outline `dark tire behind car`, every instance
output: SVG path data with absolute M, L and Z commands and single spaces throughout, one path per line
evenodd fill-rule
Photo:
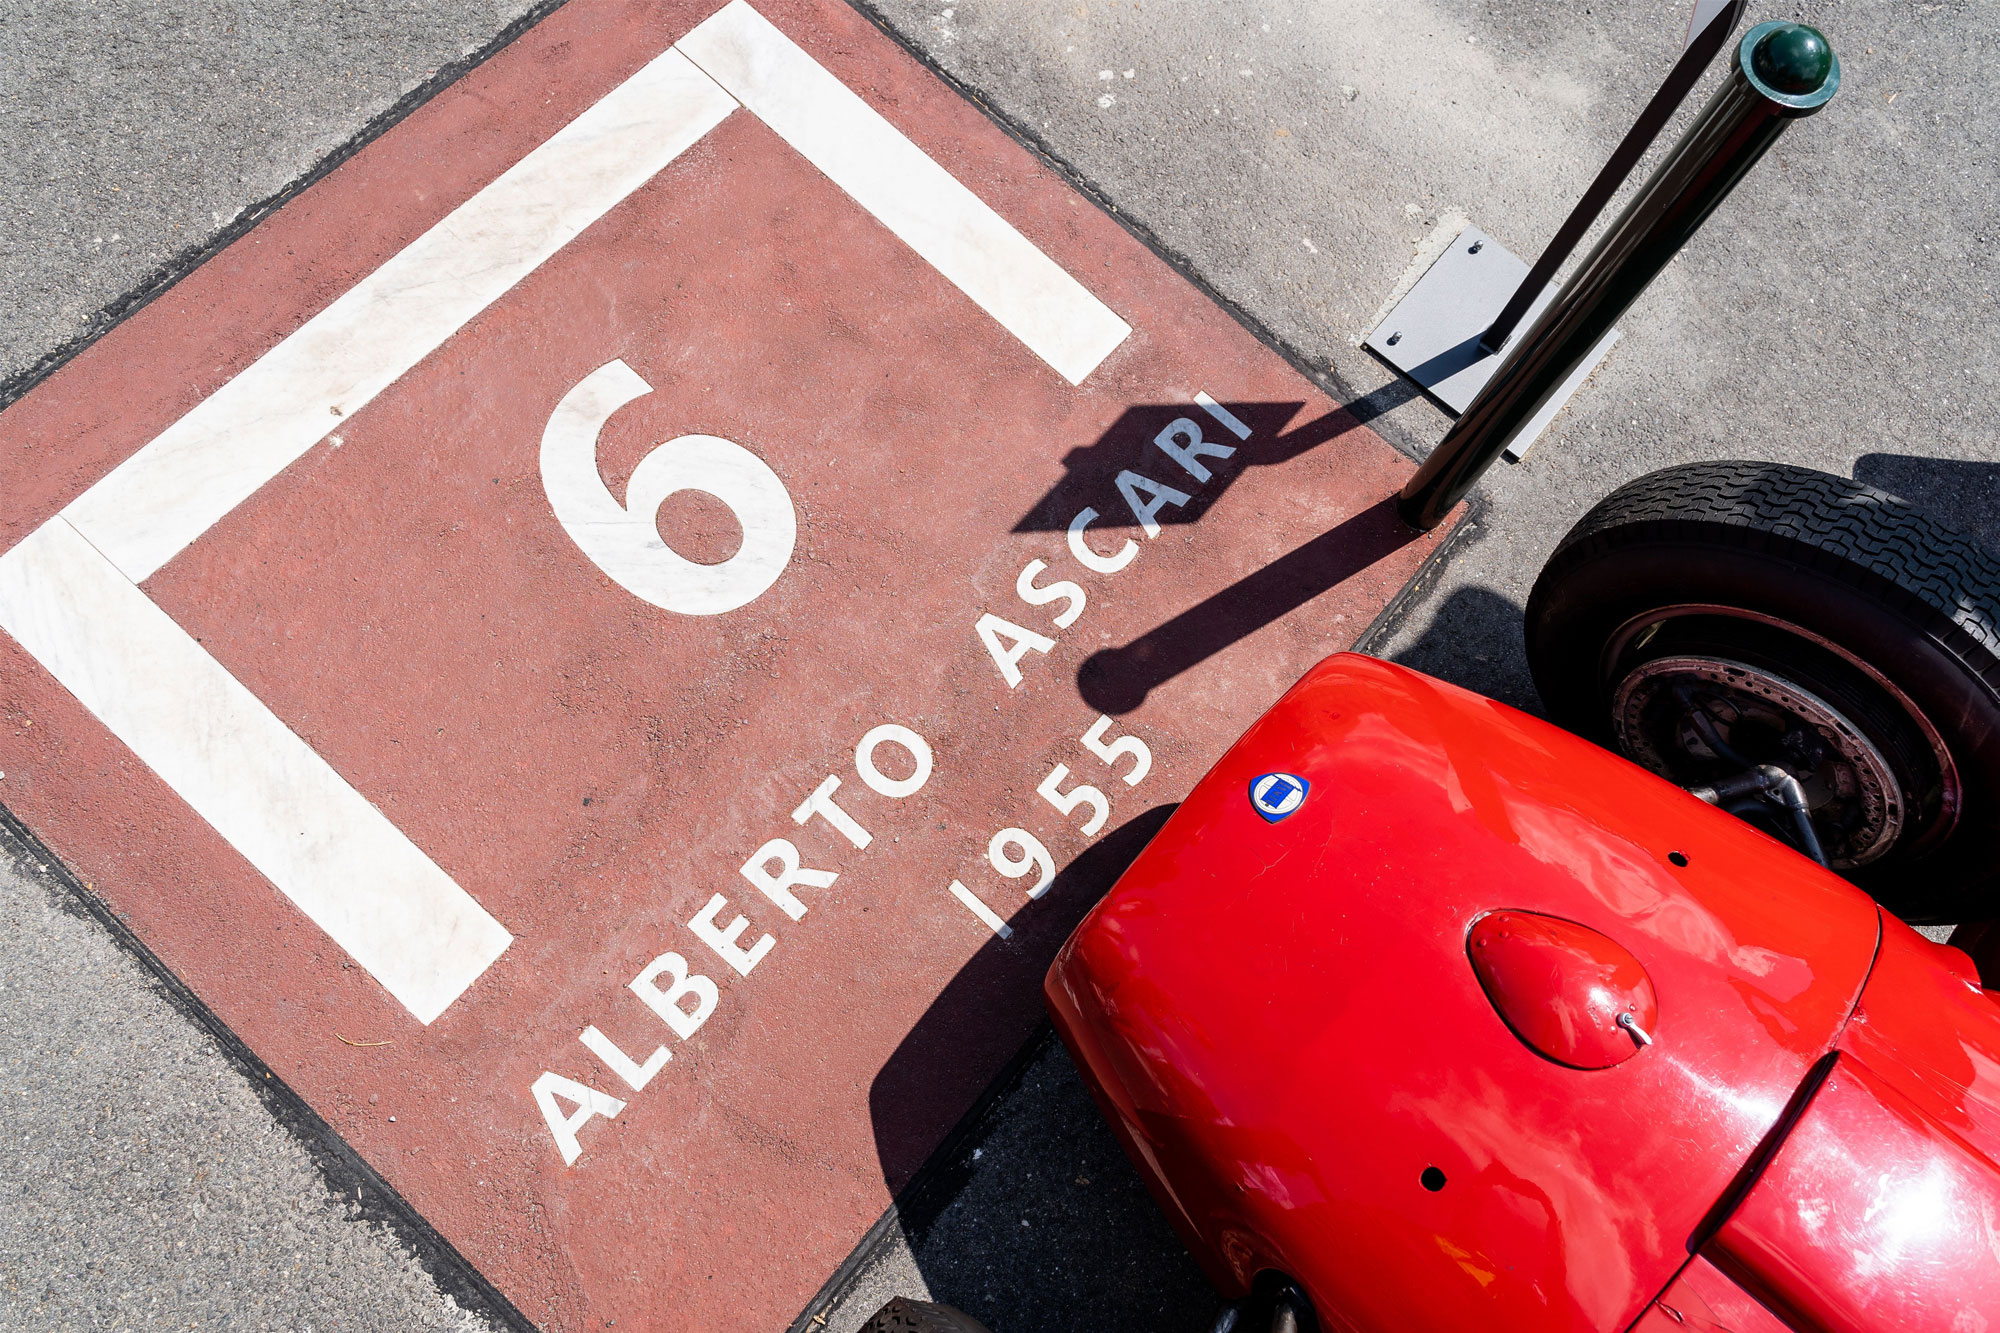
M 1526 651 L 1550 717 L 1686 787 L 1705 786 L 1761 765 L 1776 765 L 1800 781 L 1829 864 L 1900 914 L 1917 922 L 1980 920 L 2000 915 L 2000 560 L 1973 540 L 1865 483 L 1797 467 L 1758 462 L 1707 462 L 1668 468 L 1627 483 L 1590 511 L 1561 542 L 1533 588 L 1526 616 Z M 1774 802 L 1736 801 L 1736 812 L 1787 837 L 1786 819 Z
M 953 1307 L 947 1305 L 914 1301 L 899 1297 L 893 1299 L 862 1326 L 858 1333 L 989 1333 L 985 1326 Z

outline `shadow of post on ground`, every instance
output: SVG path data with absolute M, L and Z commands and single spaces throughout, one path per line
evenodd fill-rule
M 1092 531 L 1115 535 L 1139 529 L 1139 520 L 1127 507 L 1102 499 L 1115 494 L 1117 477 L 1129 470 L 1170 486 L 1186 484 L 1179 468 L 1155 442 L 1179 421 L 1192 423 L 1206 440 L 1232 449 L 1227 458 L 1203 453 L 1199 461 L 1211 471 L 1209 480 L 1185 492 L 1186 503 L 1160 505 L 1155 519 L 1163 528 L 1200 522 L 1249 468 L 1280 465 L 1336 439 L 1415 394 L 1398 383 L 1294 425 L 1304 402 L 1233 402 L 1221 405 L 1252 432 L 1245 443 L 1189 404 L 1129 406 L 1098 440 L 1065 456 L 1065 474 L 1016 524 L 1014 532 L 1066 532 L 1073 517 L 1086 505 L 1103 505 Z M 1078 689 L 1085 702 L 1101 712 L 1120 715 L 1136 710 L 1154 689 L 1300 607 L 1421 536 L 1399 522 L 1390 496 L 1384 498 L 1130 642 L 1094 653 L 1079 670 Z
M 1136 710 L 1153 690 L 1278 619 L 1420 537 L 1397 518 L 1392 497 L 1387 497 L 1124 645 L 1098 650 L 1078 668 L 1078 689 L 1086 703 L 1100 712 L 1121 715 Z
M 1109 491 L 1119 471 L 1134 469 L 1167 481 L 1179 472 L 1154 443 L 1159 434 L 1180 417 L 1198 422 L 1206 439 L 1235 448 L 1228 459 L 1205 454 L 1201 460 L 1214 474 L 1185 505 L 1163 507 L 1157 518 L 1165 527 L 1199 522 L 1238 478 L 1251 468 L 1281 465 L 1347 433 L 1418 395 L 1417 391 L 1399 382 L 1297 424 L 1293 421 L 1307 405 L 1302 401 L 1236 401 L 1220 404 L 1252 431 L 1245 445 L 1191 403 L 1130 405 L 1092 444 L 1073 449 L 1063 459 L 1065 474 L 1016 522 L 1013 532 L 1065 532 L 1078 507 Z M 1128 512 L 1106 510 L 1095 530 L 1133 529 L 1139 525 Z

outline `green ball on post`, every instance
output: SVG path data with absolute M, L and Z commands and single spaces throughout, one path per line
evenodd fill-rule
M 1840 64 L 1827 38 L 1816 28 L 1802 23 L 1768 22 L 1747 33 L 1741 45 L 1739 59 L 1745 74 L 1759 91 L 1783 105 L 1801 110 L 1814 109 L 1830 100 L 1840 83 Z

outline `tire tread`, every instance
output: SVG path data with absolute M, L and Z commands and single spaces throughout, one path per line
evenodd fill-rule
M 1672 604 L 1712 602 L 1791 619 L 1877 676 L 1895 694 L 1918 694 L 1935 743 L 1945 747 L 1959 780 L 1955 812 L 1939 838 L 1906 857 L 1895 853 L 1848 876 L 1909 921 L 1958 922 L 2000 917 L 2000 867 L 1991 850 L 2000 843 L 2000 558 L 1974 538 L 1865 483 L 1796 466 L 1766 462 L 1711 461 L 1673 466 L 1626 483 L 1590 510 L 1557 545 L 1527 600 L 1524 629 L 1530 669 L 1551 719 L 1614 750 L 1619 747 L 1609 710 L 1611 662 L 1605 658 L 1620 627 L 1637 615 Z
M 1707 461 L 1666 468 L 1625 484 L 1591 509 L 1566 535 L 1549 561 L 1552 567 L 1587 558 L 1630 529 L 1726 529 L 1744 547 L 1803 560 L 1811 568 L 1868 592 L 1878 603 L 1919 620 L 1942 621 L 1932 626 L 1986 682 L 2000 692 L 2000 560 L 1976 539 L 1933 518 L 1902 499 L 1862 482 L 1785 464 L 1745 461 Z

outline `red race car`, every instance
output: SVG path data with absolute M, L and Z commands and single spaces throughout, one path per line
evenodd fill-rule
M 1981 984 L 2000 980 L 2000 931 L 1959 926 L 1971 952 L 1932 942 L 1901 920 L 1979 922 L 2000 911 L 2000 560 L 1894 497 L 1839 477 L 1765 463 L 1705 463 L 1641 477 L 1599 504 L 1558 546 L 1527 605 L 1527 655 L 1554 725 L 1411 670 L 1350 653 L 1324 661 L 1247 731 L 1187 799 L 1059 953 L 1044 986 L 1057 1031 L 1155 1198 L 1229 1304 L 1216 1333 L 1880 1333 L 2000 1333 L 2000 995 Z M 897 1302 L 868 1328 L 976 1333 L 979 1324 L 950 1308 Z
M 1574 1333 L 1971 1333 L 2000 1329 L 2000 1008 L 1969 953 L 1929 941 L 1855 885 L 1919 920 L 1993 916 L 2000 780 L 2000 562 L 1891 497 L 1840 478 L 1765 464 L 1704 464 L 1643 477 L 1595 508 L 1558 549 L 1528 605 L 1529 659 L 1556 726 L 1404 668 L 1352 654 L 1328 659 L 1292 689 L 1224 756 L 1062 950 L 1045 983 L 1058 1031 L 1160 1206 L 1232 1306 L 1220 1328 Z

